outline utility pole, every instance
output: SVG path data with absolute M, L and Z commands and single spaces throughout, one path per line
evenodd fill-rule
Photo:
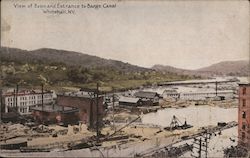
M 41 100 L 42 104 L 42 111 L 44 108 L 44 104 L 43 99 L 44 95 L 43 97 L 44 93 L 44 89 L 43 91 L 44 87 L 44 86 L 45 85 L 41 84 L 42 92 L 41 91 L 42 95 L 41 93 L 42 97 L 41 95 L 42 99 L 42 102 Z
M 216 80 L 215 85 L 216 83 L 215 87 L 216 95 L 217 97 L 217 90 L 218 82 Z
M 93 128 L 93 98 L 91 95 L 90 106 L 90 116 L 89 120 L 90 122 L 90 128 Z
M 96 92 L 96 127 L 97 141 L 99 141 L 100 134 L 99 127 L 99 104 L 98 106 L 99 102 L 99 83 L 97 83 Z
M 12 111 L 13 109 L 16 113 L 17 112 L 16 101 L 16 89 L 14 87 L 13 96 L 13 106 Z
M 99 93 L 100 95 L 99 88 L 99 83 L 97 83 L 96 88 L 97 89 L 86 89 L 86 90 L 88 93 L 90 97 L 90 118 L 89 116 L 90 126 L 91 128 L 95 126 L 93 125 L 96 125 L 96 131 L 97 143 L 99 140 L 100 136 L 100 132 L 99 125 L 100 127 L 99 114 Z M 96 124 L 94 124 L 94 119 L 93 115 L 96 115 Z M 93 106 L 94 104 L 92 103 L 95 103 L 96 109 L 96 111 L 94 111 Z M 93 114 L 94 113 L 96 114 Z
M 112 100 L 113 104 L 112 104 L 113 118 L 113 128 L 116 132 L 115 123 L 115 116 L 114 118 L 115 108 L 114 106 L 115 102 L 115 96 L 113 92 Z
M 192 154 L 190 155 L 196 158 L 201 158 L 202 156 L 202 152 L 205 152 L 205 158 L 207 158 L 208 154 L 208 139 L 209 139 L 211 138 L 207 136 L 210 134 L 206 132 L 204 135 L 197 139 L 198 138 L 194 138 L 193 147 L 193 149 L 197 149 L 198 150 L 197 153 L 199 155 L 194 155 Z
M 2 112 L 3 104 L 2 93 L 2 89 L 0 89 L 0 123 L 2 123 Z
M 17 109 L 15 109 L 18 113 L 18 95 L 19 89 L 19 85 L 17 83 L 16 88 L 16 93 L 15 104 L 15 108 Z

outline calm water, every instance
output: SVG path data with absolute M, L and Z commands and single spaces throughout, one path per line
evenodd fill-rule
M 211 125 L 217 125 L 217 122 L 222 122 L 237 121 L 238 113 L 238 109 L 236 108 L 231 108 L 227 109 L 218 107 L 204 106 L 189 106 L 191 107 L 177 109 L 173 108 L 169 108 L 161 110 L 159 110 L 155 113 L 151 113 L 143 115 L 142 118 L 142 122 L 148 124 L 152 124 L 159 125 L 165 127 L 170 125 L 173 115 L 174 115 L 179 119 L 181 123 L 185 123 L 184 122 L 186 118 L 187 123 L 192 125 L 195 127 L 199 127 Z
M 218 107 L 202 106 L 192 106 L 187 108 L 177 109 L 172 108 L 168 109 L 160 110 L 155 113 L 146 114 L 142 118 L 142 122 L 145 123 L 160 125 L 165 127 L 170 125 L 171 120 L 174 114 L 183 124 L 186 117 L 187 122 L 195 127 L 199 127 L 211 125 L 217 125 L 217 122 L 222 122 L 237 121 L 238 113 L 238 109 L 234 108 L 226 109 Z M 223 130 L 221 135 L 212 136 L 209 142 L 208 147 L 209 145 L 208 152 L 208 157 L 223 157 L 223 150 L 228 147 L 232 145 L 234 146 L 237 145 L 237 135 L 238 137 L 237 131 L 238 127 L 234 127 L 226 130 Z M 188 140 L 175 145 L 177 146 L 181 144 L 186 143 L 192 144 L 194 140 Z M 184 154 L 183 157 L 191 157 L 192 152 L 187 152 L 189 153 Z M 197 154 L 194 150 L 194 155 L 195 152 L 197 157 Z M 203 153 L 202 152 L 204 158 L 204 151 Z

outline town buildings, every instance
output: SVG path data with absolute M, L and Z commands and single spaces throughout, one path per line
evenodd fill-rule
M 239 145 L 250 150 L 250 83 L 243 83 L 239 84 L 239 97 L 238 116 L 238 132 L 239 142 L 238 140 Z
M 21 115 L 26 114 L 31 114 L 31 110 L 30 107 L 32 107 L 40 105 L 43 103 L 44 105 L 49 104 L 51 104 L 53 101 L 53 92 L 51 91 L 43 91 L 43 92 L 40 90 L 21 90 L 17 92 L 14 90 L 12 91 L 6 92 L 2 94 L 4 110 L 5 113 L 11 112 L 11 111 L 15 110 L 21 114 Z

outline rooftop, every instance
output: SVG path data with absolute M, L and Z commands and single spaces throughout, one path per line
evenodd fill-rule
M 121 98 L 120 96 L 119 102 L 123 102 L 132 103 L 136 103 L 141 99 L 139 98 L 126 97 L 122 96 Z
M 90 98 L 94 98 L 93 93 L 91 92 L 80 91 L 76 92 L 67 92 L 58 94 L 58 96 L 68 96 L 75 97 Z M 103 95 L 99 95 L 99 97 L 103 97 Z
M 157 95 L 158 97 L 158 93 L 154 92 L 146 91 L 138 91 L 140 92 L 135 92 L 134 96 L 138 97 L 139 98 L 152 98 L 152 99 L 156 97 Z
M 42 91 L 40 90 L 19 90 L 17 95 L 21 95 L 19 96 L 23 95 L 38 94 L 42 94 Z M 3 93 L 3 96 L 10 96 L 14 95 L 14 88 L 12 91 L 8 91 Z M 49 93 L 54 93 L 52 91 L 44 90 L 43 92 L 44 94 Z

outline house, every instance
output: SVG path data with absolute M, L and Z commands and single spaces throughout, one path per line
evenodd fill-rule
M 140 98 L 142 102 L 142 105 L 153 106 L 158 106 L 159 104 L 159 100 L 160 96 L 159 94 L 155 92 L 145 91 L 137 91 L 139 92 L 135 92 L 134 95 L 136 98 Z
M 242 147 L 247 149 L 250 150 L 250 109 L 250 83 L 240 83 L 239 86 L 239 90 L 238 92 L 239 96 L 238 115 L 238 142 L 239 146 L 243 146 Z
M 130 106 L 135 107 L 143 105 L 142 104 L 142 102 L 140 98 L 125 97 L 123 96 L 119 98 L 119 105 L 122 106 Z
M 87 92 L 81 91 L 78 92 L 69 92 L 57 95 L 57 102 L 58 106 L 67 107 L 74 107 L 79 109 L 79 115 L 78 117 L 79 121 L 82 121 L 82 123 L 86 124 L 91 127 L 93 127 L 96 125 L 97 117 L 98 117 L 99 122 L 102 118 L 104 114 L 104 103 L 103 105 L 104 96 L 100 95 L 99 96 L 98 98 Z M 98 101 L 98 115 L 97 112 L 97 99 Z

